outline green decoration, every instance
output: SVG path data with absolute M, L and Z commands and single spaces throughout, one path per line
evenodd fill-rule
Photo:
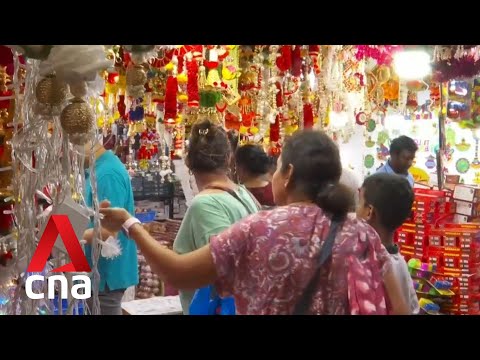
M 448 128 L 446 131 L 446 143 L 451 145 L 452 147 L 456 142 L 456 135 L 455 131 L 451 128 Z
M 216 91 L 201 91 L 199 95 L 200 95 L 200 106 L 203 107 L 209 108 L 210 107 L 215 107 L 216 103 L 221 100 L 221 93 Z
M 389 136 L 387 132 L 385 131 L 380 131 L 377 138 L 377 144 L 379 145 L 383 145 L 389 140 Z
M 456 169 L 460 174 L 464 174 L 467 173 L 470 168 L 470 164 L 468 160 L 464 158 L 460 158 L 456 163 Z
M 369 136 L 367 141 L 365 143 L 366 147 L 370 148 L 375 146 L 375 143 L 370 136 Z
M 366 129 L 367 129 L 368 132 L 373 132 L 376 128 L 376 124 L 375 120 L 371 119 L 369 120 L 368 120 Z
M 372 168 L 374 166 L 374 162 L 375 160 L 373 156 L 369 154 L 365 156 L 364 163 L 365 167 L 368 169 Z

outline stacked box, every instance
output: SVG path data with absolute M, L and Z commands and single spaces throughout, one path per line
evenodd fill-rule
M 441 220 L 450 215 L 453 210 L 450 192 L 425 189 L 415 189 L 415 199 L 412 210 L 412 216 L 396 233 L 396 241 L 400 249 L 400 251 L 407 261 L 411 258 L 417 258 L 423 261 L 428 261 L 428 256 L 429 241 L 433 241 L 433 246 L 441 246 L 439 233 L 430 238 L 430 234 Z
M 436 262 L 444 275 L 454 284 L 453 291 L 457 294 L 449 312 L 456 314 L 474 314 L 479 312 L 480 268 L 480 224 L 445 224 L 444 228 L 432 230 L 430 234 L 430 245 L 428 251 L 428 261 Z
M 457 184 L 454 189 L 453 196 L 456 207 L 457 222 L 461 223 L 466 222 L 477 222 L 480 217 L 480 188 L 473 186 L 465 185 L 461 184 Z

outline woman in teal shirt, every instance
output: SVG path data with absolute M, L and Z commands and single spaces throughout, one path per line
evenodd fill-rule
M 258 211 L 257 204 L 251 195 L 243 186 L 239 186 L 232 181 L 229 176 L 229 170 L 232 154 L 230 144 L 225 130 L 206 120 L 195 124 L 192 128 L 186 160 L 186 165 L 194 175 L 199 191 L 186 213 L 174 243 L 174 250 L 180 254 L 191 252 L 208 244 L 211 236 L 218 234 L 239 220 Z M 196 289 L 182 289 L 179 293 L 184 314 L 188 314 L 190 304 Z

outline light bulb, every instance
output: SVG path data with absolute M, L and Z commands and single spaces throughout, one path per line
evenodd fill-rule
M 401 79 L 410 80 L 416 80 L 421 79 L 428 75 L 431 71 L 430 60 L 430 56 L 425 51 L 415 50 L 406 50 L 408 51 L 397 52 L 394 56 L 394 64 L 395 70 L 397 74 Z

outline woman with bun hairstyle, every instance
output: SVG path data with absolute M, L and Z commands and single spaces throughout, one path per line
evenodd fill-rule
M 173 246 L 174 251 L 179 254 L 187 254 L 208 244 L 210 237 L 221 232 L 237 221 L 248 215 L 256 212 L 258 208 L 256 202 L 245 188 L 234 183 L 229 177 L 232 154 L 232 147 L 226 132 L 223 128 L 213 124 L 208 120 L 193 124 L 186 157 L 186 165 L 193 174 L 199 191 L 193 200 L 185 215 Z M 184 287 L 180 286 L 180 298 L 184 314 L 188 314 L 190 305 L 196 288 Z
M 271 210 L 258 212 L 239 221 L 227 229 L 211 237 L 209 244 L 197 250 L 181 255 L 162 247 L 123 209 L 109 208 L 108 202 L 102 202 L 100 211 L 104 216 L 102 225 L 109 231 L 116 232 L 123 228 L 136 243 L 152 268 L 162 280 L 183 289 L 194 289 L 213 283 L 221 296 L 233 295 L 237 314 L 407 314 L 411 311 L 401 295 L 401 287 L 392 272 L 390 259 L 377 234 L 369 225 L 353 216 L 347 214 L 353 203 L 353 193 L 338 183 L 342 170 L 338 148 L 325 133 L 311 130 L 302 130 L 288 138 L 284 144 L 273 179 L 273 193 L 277 207 Z
M 270 159 L 264 150 L 260 146 L 249 144 L 237 148 L 235 155 L 236 170 L 239 182 L 245 186 L 255 197 L 261 205 L 268 206 L 274 206 L 272 187 L 271 182 L 268 181 L 268 173 L 271 166 Z

